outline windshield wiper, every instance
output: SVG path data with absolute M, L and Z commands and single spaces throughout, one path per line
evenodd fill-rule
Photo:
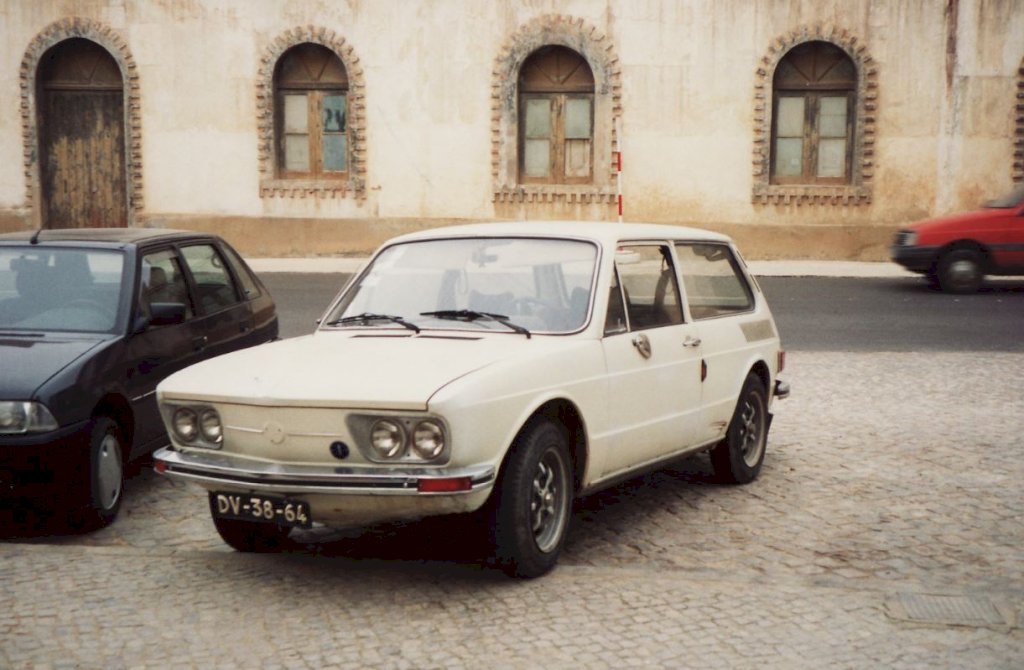
M 400 316 L 364 312 L 360 314 L 341 318 L 328 322 L 327 326 L 344 325 L 355 323 L 366 323 L 379 320 L 389 321 L 400 325 L 413 331 L 418 334 L 421 329 L 417 326 L 407 321 Z
M 483 318 L 491 319 L 503 325 L 517 333 L 524 334 L 528 339 L 532 337 L 530 331 L 524 327 L 510 321 L 508 316 L 494 313 L 465 309 L 457 310 L 442 310 L 426 312 L 421 312 L 420 316 L 430 316 L 442 319 L 463 320 L 471 322 Z

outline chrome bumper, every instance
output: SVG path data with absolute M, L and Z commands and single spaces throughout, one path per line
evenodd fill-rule
M 220 486 L 295 494 L 417 495 L 431 496 L 468 494 L 487 487 L 494 483 L 495 471 L 494 466 L 486 465 L 447 469 L 434 469 L 411 467 L 390 467 L 386 469 L 361 467 L 330 467 L 310 465 L 290 465 L 252 461 L 245 461 L 217 452 L 182 452 L 170 446 L 154 452 L 154 467 L 156 471 L 172 478 L 195 482 L 208 487 Z M 468 478 L 470 489 L 448 492 L 420 492 L 420 481 L 455 480 Z
M 790 387 L 788 383 L 780 380 L 776 380 L 773 395 L 780 400 L 788 398 L 790 394 Z

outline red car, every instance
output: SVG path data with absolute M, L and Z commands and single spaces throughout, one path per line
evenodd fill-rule
M 915 223 L 897 232 L 890 253 L 892 260 L 910 270 L 925 275 L 931 283 L 946 291 L 956 293 L 969 293 L 977 290 L 986 275 L 1024 275 L 1024 184 L 1005 197 L 989 202 L 980 210 Z

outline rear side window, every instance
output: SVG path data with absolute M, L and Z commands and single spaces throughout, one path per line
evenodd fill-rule
M 685 291 L 686 302 L 694 319 L 698 320 L 748 311 L 753 308 L 753 295 L 750 287 L 739 267 L 738 262 L 728 245 L 705 243 L 676 243 L 676 250 Z
M 213 245 L 200 244 L 181 248 L 181 252 L 196 284 L 197 300 L 203 313 L 210 314 L 231 306 L 239 302 L 238 292 L 223 259 Z
M 230 247 L 224 246 L 223 251 L 241 286 L 244 299 L 251 300 L 260 296 L 261 292 L 257 283 L 251 272 L 234 249 Z

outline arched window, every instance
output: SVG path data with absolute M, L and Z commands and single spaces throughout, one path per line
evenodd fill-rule
M 583 184 L 593 182 L 594 100 L 594 76 L 587 62 L 579 53 L 563 46 L 545 46 L 536 50 L 524 61 L 519 73 L 519 183 Z
M 773 79 L 773 98 L 771 160 L 771 184 L 850 184 L 853 165 L 856 109 L 857 72 L 853 60 L 840 48 L 825 41 L 810 41 L 795 46 L 780 60 Z
M 275 145 L 277 176 L 281 178 L 317 179 L 346 178 L 349 169 L 348 108 L 348 77 L 341 59 L 327 47 L 310 43 L 303 43 L 288 49 L 277 62 L 274 75 L 275 115 Z

